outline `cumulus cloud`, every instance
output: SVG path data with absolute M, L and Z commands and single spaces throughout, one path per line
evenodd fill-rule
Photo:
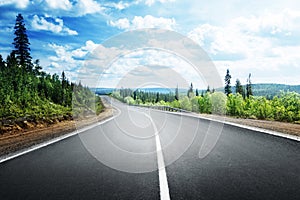
M 299 23 L 300 17 L 300 13 L 289 10 L 282 10 L 282 12 L 276 13 L 265 12 L 265 14 L 258 16 L 242 17 L 234 18 L 225 26 L 220 26 L 208 24 L 203 24 L 198 26 L 188 33 L 188 36 L 204 48 L 213 59 L 218 67 L 220 73 L 224 73 L 228 67 L 233 70 L 233 77 L 237 77 L 242 76 L 246 77 L 249 72 L 256 72 L 258 82 L 263 82 L 267 80 L 267 76 L 265 72 L 268 71 L 270 76 L 267 82 L 275 82 L 270 77 L 280 77 L 280 74 L 290 74 L 289 80 L 295 80 L 292 71 L 300 68 L 299 59 L 300 61 L 300 55 L 296 53 L 300 48 L 300 39 L 296 37 L 299 33 L 300 27 Z M 281 83 L 288 81 L 282 79 Z M 294 43 L 288 43 L 289 40 Z M 280 83 L 280 80 L 275 81 Z
M 60 9 L 67 10 L 71 9 L 72 5 L 72 3 L 68 0 L 45 0 L 49 7 L 53 9 Z
M 145 4 L 148 6 L 150 6 L 156 3 L 156 2 L 165 3 L 170 2 L 174 2 L 177 0 L 145 0 Z
M 96 45 L 93 41 L 89 40 L 87 42 L 86 40 L 85 46 L 79 47 L 81 48 L 76 49 L 71 52 L 72 57 L 78 58 L 82 58 L 86 56 L 86 55 L 94 50 L 98 45 L 97 43 Z
M 18 8 L 23 9 L 27 8 L 28 4 L 29 6 L 30 1 L 28 0 L 0 0 L 0 6 L 9 5 L 13 5 L 11 4 L 15 5 Z
M 84 16 L 84 15 L 100 13 L 103 14 L 105 9 L 105 7 L 101 5 L 101 4 L 94 0 L 78 0 L 74 1 L 66 0 L 45 0 L 43 5 L 43 9 L 46 11 L 52 10 L 50 12 L 60 16 L 77 17 Z M 127 6 L 125 5 L 127 4 L 119 3 L 114 5 L 120 8 L 123 6 Z M 61 11 L 63 10 L 64 12 Z
M 57 34 L 66 35 L 78 35 L 77 31 L 69 29 L 68 27 L 64 26 L 64 24 L 63 20 L 59 18 L 55 18 L 53 22 L 48 21 L 46 18 L 37 16 L 38 15 L 34 15 L 33 19 L 31 24 L 33 28 L 37 30 L 41 30 L 50 31 Z
M 75 81 L 78 77 L 78 71 L 84 64 L 85 60 L 84 60 L 86 55 L 94 50 L 94 49 L 99 45 L 90 40 L 89 39 L 88 41 L 86 41 L 84 45 L 78 48 L 74 48 L 68 45 L 66 45 L 48 44 L 48 47 L 54 51 L 55 55 L 54 56 L 50 56 L 49 59 L 50 63 L 47 69 L 49 71 L 55 73 L 57 73 L 57 71 L 66 71 L 68 75 L 71 79 Z
M 210 53 L 215 55 L 219 53 L 240 53 L 248 57 L 256 58 L 259 56 L 263 56 L 274 55 L 271 51 L 276 43 L 275 35 L 279 39 L 282 37 L 286 37 L 298 34 L 300 27 L 298 22 L 300 19 L 300 13 L 289 11 L 291 10 L 285 10 L 280 13 L 267 13 L 264 15 L 257 17 L 252 16 L 247 18 L 245 17 L 240 17 L 232 19 L 227 26 L 218 26 L 207 24 L 200 25 L 188 33 L 188 36 L 197 42 Z
M 176 20 L 173 18 L 167 18 L 159 17 L 159 18 L 151 16 L 152 15 L 146 15 L 145 17 L 137 16 L 135 16 L 130 22 L 130 20 L 126 18 L 122 18 L 118 20 L 114 21 L 109 21 L 108 24 L 113 27 L 116 27 L 120 29 L 127 29 L 125 30 L 132 29 L 151 28 L 160 28 L 172 30 L 175 28 L 176 24 Z
M 81 16 L 89 14 L 101 13 L 104 9 L 97 1 L 91 0 L 77 0 L 79 1 L 75 4 L 74 11 L 80 16 Z
M 116 3 L 114 2 L 106 3 L 105 6 L 112 7 L 118 10 L 122 10 L 129 7 L 131 4 L 127 2 L 119 1 L 121 2 Z

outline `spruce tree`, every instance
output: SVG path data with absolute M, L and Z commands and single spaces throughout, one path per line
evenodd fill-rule
M 230 82 L 231 78 L 231 76 L 228 68 L 227 71 L 224 81 L 225 79 L 225 93 L 227 96 L 232 93 L 231 87 L 230 83 L 231 85 L 231 80 Z
M 235 85 L 236 89 L 235 87 L 236 91 L 237 95 L 238 93 L 242 95 L 243 95 L 244 89 L 243 91 L 243 87 L 239 79 L 237 79 L 236 82 L 236 87 Z
M 23 16 L 20 14 L 19 13 L 16 17 L 16 22 L 14 27 L 15 31 L 15 33 L 14 31 L 15 36 L 13 44 L 15 48 L 14 52 L 16 56 L 18 63 L 19 64 L 28 72 L 32 72 L 32 65 L 31 61 L 32 57 L 30 55 L 30 50 L 29 45 L 30 45 L 28 37 L 26 33 L 26 30 Z
M 199 96 L 199 92 L 197 88 L 196 91 L 196 96 Z
M 5 61 L 3 59 L 1 53 L 0 55 L 0 73 L 3 69 L 4 71 L 5 65 Z
M 211 92 L 209 84 L 206 91 L 206 93 L 210 93 Z
M 192 82 L 188 91 L 187 95 L 189 98 L 193 96 L 193 85 Z
M 175 90 L 175 99 L 178 100 L 179 100 L 179 96 L 178 85 L 177 86 Z
M 246 95 L 248 98 L 253 95 L 252 88 L 251 78 L 251 74 L 250 72 L 247 80 L 246 91 Z
M 157 91 L 155 103 L 158 103 L 159 101 L 159 93 Z

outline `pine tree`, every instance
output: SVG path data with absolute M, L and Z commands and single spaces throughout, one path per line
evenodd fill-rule
M 243 95 L 244 90 L 242 85 L 239 79 L 237 79 L 236 82 L 236 87 L 235 85 L 236 89 L 236 93 L 238 94 L 238 93 L 242 95 Z
M 189 98 L 193 96 L 193 84 L 191 83 L 190 87 L 187 93 L 187 95 Z
M 0 56 L 0 72 L 4 70 L 5 68 L 5 61 L 3 59 L 1 53 Z
M 41 75 L 42 66 L 41 68 L 39 59 L 36 59 L 34 62 L 34 70 L 33 71 L 34 75 L 38 76 Z
M 179 100 L 179 96 L 178 85 L 177 86 L 175 90 L 175 99 L 178 101 Z
M 28 37 L 26 33 L 26 29 L 25 27 L 23 15 L 19 14 L 16 16 L 16 22 L 14 27 L 15 31 L 15 33 L 14 31 L 15 36 L 13 44 L 15 48 L 14 52 L 16 56 L 18 63 L 18 64 L 22 65 L 24 69 L 28 72 L 32 72 L 32 65 L 31 61 L 32 57 L 30 55 L 30 50 L 29 45 L 30 45 Z
M 155 103 L 158 103 L 159 101 L 159 93 L 157 91 Z
M 230 83 L 231 85 L 231 80 L 230 82 L 231 78 L 231 76 L 228 68 L 227 71 L 224 81 L 225 79 L 225 93 L 227 96 L 232 93 L 231 87 Z
M 248 98 L 253 95 L 252 88 L 251 78 L 251 74 L 250 72 L 247 80 L 246 91 L 246 95 Z
M 210 93 L 211 92 L 209 84 L 206 91 L 206 93 Z
M 196 96 L 199 96 L 199 92 L 197 88 L 196 91 Z

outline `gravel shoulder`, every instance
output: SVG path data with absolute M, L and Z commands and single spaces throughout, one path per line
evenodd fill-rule
M 237 118 L 225 116 L 226 117 L 221 116 L 204 114 L 201 114 L 199 115 L 208 118 L 210 118 L 218 120 L 222 120 L 228 122 L 230 122 L 243 125 L 260 128 L 269 130 L 283 133 L 291 135 L 300 136 L 300 124 L 292 123 L 281 122 L 275 121 L 263 120 L 249 119 Z
M 105 109 L 97 116 L 91 116 L 84 119 L 78 120 L 67 120 L 59 122 L 52 124 L 38 124 L 30 128 L 26 129 L 21 129 L 8 132 L 0 135 L 0 156 L 4 156 L 21 150 L 32 146 L 52 139 L 66 134 L 72 132 L 76 130 L 95 123 L 109 118 L 113 116 L 115 110 L 111 106 L 104 102 Z
M 104 102 L 105 107 L 104 111 L 95 117 L 89 117 L 85 119 L 79 120 L 68 120 L 49 125 L 45 124 L 40 124 L 34 127 L 28 129 L 22 130 L 24 129 L 17 130 L 0 135 L 0 156 L 7 155 L 43 142 L 66 134 L 74 131 L 78 129 L 112 117 L 115 111 L 110 105 Z M 198 114 L 201 116 L 208 118 L 230 122 L 265 129 L 283 133 L 291 135 L 300 136 L 300 124 L 289 123 L 272 121 L 263 120 L 245 119 L 229 117 L 217 116 L 218 115 Z

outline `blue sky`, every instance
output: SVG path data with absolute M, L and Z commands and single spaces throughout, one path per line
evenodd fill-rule
M 237 77 L 245 84 L 248 74 L 252 72 L 252 83 L 269 83 L 300 84 L 300 2 L 288 0 L 270 0 L 249 2 L 238 0 L 221 1 L 217 0 L 206 1 L 202 0 L 136 0 L 132 1 L 78 0 L 0 0 L 0 53 L 4 58 L 12 50 L 13 30 L 16 14 L 21 13 L 25 19 L 27 30 L 31 44 L 31 54 L 34 59 L 40 59 L 43 69 L 50 73 L 61 73 L 64 69 L 71 80 L 76 80 L 76 75 L 86 59 L 86 55 L 110 38 L 125 31 L 143 28 L 161 28 L 175 31 L 192 39 L 205 50 L 214 63 L 222 79 L 228 67 L 231 72 L 234 83 Z M 178 63 L 179 61 L 163 53 L 159 55 L 150 52 L 147 56 L 149 61 L 148 66 L 160 66 L 164 63 L 173 62 Z M 195 87 L 205 87 L 199 82 L 195 81 Z M 108 82 L 101 86 L 115 86 Z M 118 60 L 119 69 L 123 65 Z M 139 70 L 145 69 L 139 65 Z M 157 60 L 156 64 L 150 60 Z M 146 58 L 144 54 L 140 59 Z

